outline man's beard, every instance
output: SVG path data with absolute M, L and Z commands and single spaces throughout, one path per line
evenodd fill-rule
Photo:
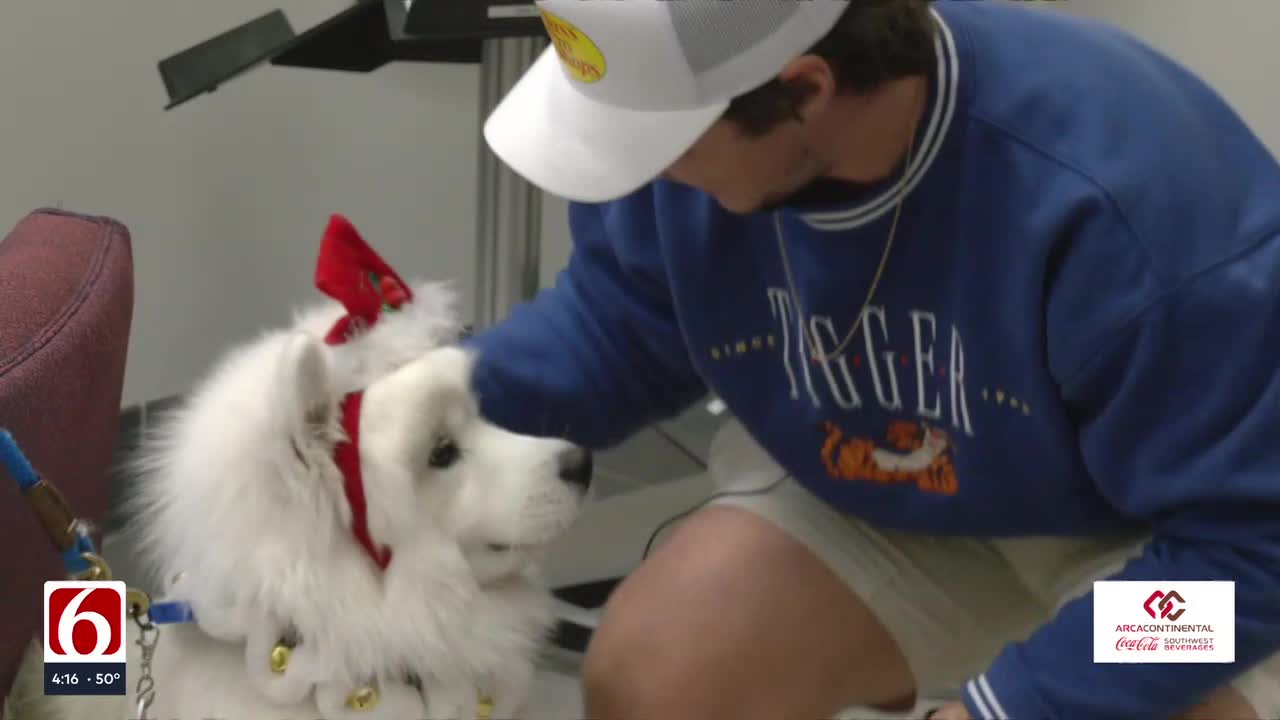
M 785 208 L 822 208 L 845 203 L 865 191 L 867 186 L 831 178 L 821 174 L 789 192 L 766 196 L 754 212 L 769 213 Z
M 832 179 L 830 175 L 832 168 L 829 162 L 808 170 L 808 179 L 799 183 L 791 190 L 780 192 L 765 196 L 753 212 L 768 213 L 790 207 L 822 206 L 841 203 L 857 191 L 857 187 L 846 182 Z
M 825 182 L 823 178 L 816 177 L 789 192 L 779 193 L 766 196 L 754 211 L 760 213 L 771 213 L 786 207 L 806 203 L 810 197 L 821 192 L 821 189 Z

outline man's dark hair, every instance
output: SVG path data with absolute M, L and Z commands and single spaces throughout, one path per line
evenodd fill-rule
M 806 53 L 819 56 L 831 65 L 839 92 L 864 93 L 875 89 L 886 82 L 910 75 L 927 74 L 935 64 L 934 42 L 935 24 L 929 10 L 929 0 L 848 0 L 848 8 L 829 32 Z M 785 83 L 776 78 L 734 99 L 724 116 L 752 137 L 765 134 L 784 121 L 798 119 L 799 108 L 814 89 L 803 83 Z

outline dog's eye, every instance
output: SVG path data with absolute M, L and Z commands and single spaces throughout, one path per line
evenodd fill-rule
M 429 465 L 434 468 L 440 469 L 447 468 L 454 464 L 461 457 L 461 452 L 456 443 L 451 438 L 443 437 L 437 440 L 429 457 Z

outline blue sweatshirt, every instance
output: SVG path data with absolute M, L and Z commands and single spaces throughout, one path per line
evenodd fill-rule
M 610 445 L 710 392 L 722 399 L 755 438 L 807 488 L 840 509 L 886 528 L 963 536 L 1088 535 L 1150 531 L 1155 539 L 1115 580 L 1236 580 L 1236 664 L 1094 664 L 1091 595 L 1070 603 L 1028 639 L 1008 645 L 968 687 L 965 702 L 974 718 L 1166 718 L 1280 648 L 1280 166 L 1221 98 L 1183 68 L 1115 28 L 1002 3 L 941 2 L 933 89 L 912 162 L 882 185 L 849 189 L 766 213 L 733 216 L 697 190 L 659 181 L 615 202 L 569 208 L 574 250 L 556 285 L 470 341 L 480 354 L 474 381 L 486 416 L 515 432 L 561 435 L 595 447 Z M 860 314 L 900 200 L 905 204 L 876 296 Z

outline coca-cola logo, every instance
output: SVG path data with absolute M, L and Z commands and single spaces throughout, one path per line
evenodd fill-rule
M 1116 649 L 1121 650 L 1144 651 L 1153 652 L 1159 650 L 1159 639 L 1153 636 L 1146 636 L 1135 638 L 1131 638 L 1127 636 L 1121 636 L 1116 643 Z

